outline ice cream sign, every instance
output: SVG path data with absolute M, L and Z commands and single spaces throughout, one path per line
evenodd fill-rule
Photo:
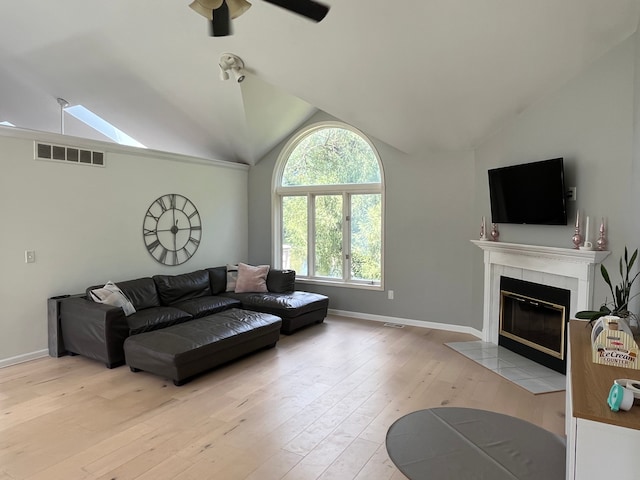
M 592 345 L 592 360 L 594 363 L 635 369 L 640 369 L 638 362 L 638 346 L 634 340 L 632 333 L 628 325 L 624 319 L 614 316 L 604 316 L 596 321 L 593 328 L 591 337 Z

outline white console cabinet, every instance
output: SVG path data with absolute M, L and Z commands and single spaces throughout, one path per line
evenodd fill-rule
M 640 478 L 640 406 L 639 401 L 628 411 L 612 412 L 607 404 L 607 399 L 610 388 L 616 378 L 627 378 L 640 380 L 640 370 L 636 370 L 596 364 L 591 361 L 590 337 L 591 329 L 587 322 L 572 320 L 569 326 L 569 346 L 566 405 L 567 453 L 567 480 L 592 480 L 610 478 L 618 480 L 636 480 Z

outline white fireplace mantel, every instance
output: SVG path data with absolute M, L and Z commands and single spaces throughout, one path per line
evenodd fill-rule
M 571 294 L 570 318 L 574 318 L 576 311 L 592 309 L 593 287 L 596 268 L 610 253 L 609 251 L 583 250 L 476 240 L 471 241 L 484 251 L 484 295 L 483 318 L 483 341 L 498 344 L 500 289 L 500 277 L 505 276 L 570 290 Z

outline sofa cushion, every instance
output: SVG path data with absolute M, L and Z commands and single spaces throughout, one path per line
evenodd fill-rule
M 155 283 L 151 277 L 144 277 L 138 279 L 130 280 L 116 283 L 125 296 L 130 300 L 136 311 L 152 307 L 160 306 L 160 301 Z M 90 291 L 102 287 L 102 285 L 99 286 L 92 286 L 87 289 L 87 298 L 91 299 Z
M 235 293 L 258 292 L 267 292 L 266 280 L 269 269 L 269 265 L 254 266 L 242 263 L 238 263 L 238 274 L 235 289 Z
M 171 307 L 166 307 L 165 306 L 148 308 L 137 312 L 127 317 L 127 321 L 131 335 L 154 330 L 177 324 L 191 319 L 192 315 L 184 311 Z
M 326 314 L 328 307 L 328 297 L 324 295 L 308 292 L 298 291 L 283 293 L 234 293 L 228 292 L 223 295 L 242 301 L 243 308 L 251 310 L 269 313 L 282 317 L 293 317 L 317 310 L 324 310 Z
M 295 290 L 295 282 L 296 272 L 293 270 L 270 269 L 266 281 L 268 291 L 271 292 L 278 293 L 291 292 Z
M 210 268 L 206 269 L 209 274 L 211 292 L 213 295 L 217 295 L 221 293 L 226 291 L 226 283 L 227 275 L 226 266 L 221 266 L 219 267 Z
M 194 317 L 192 318 L 198 318 L 206 316 L 232 308 L 240 308 L 242 303 L 238 300 L 223 296 L 207 296 L 209 297 L 204 297 L 187 300 L 173 304 L 172 306 L 188 313 Z
M 152 277 L 157 287 L 162 305 L 170 305 L 182 301 L 211 295 L 209 279 L 209 273 L 205 270 L 200 270 L 189 273 L 176 275 L 156 275 Z

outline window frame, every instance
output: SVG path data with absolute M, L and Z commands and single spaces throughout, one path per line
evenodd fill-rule
M 282 268 L 282 233 L 283 221 L 282 198 L 286 196 L 307 196 L 307 241 L 308 262 L 307 275 L 296 275 L 296 282 L 380 291 L 384 291 L 385 209 L 384 169 L 379 153 L 369 138 L 359 130 L 345 123 L 336 121 L 323 121 L 306 126 L 293 135 L 282 149 L 276 161 L 272 181 L 272 263 L 275 268 Z M 314 133 L 329 128 L 336 128 L 348 130 L 356 134 L 369 145 L 377 161 L 380 174 L 380 183 L 370 183 L 327 185 L 283 186 L 282 179 L 289 157 L 302 140 Z M 351 196 L 359 194 L 379 194 L 381 203 L 381 216 L 380 220 L 381 234 L 380 270 L 381 277 L 379 282 L 351 279 Z M 343 219 L 342 223 L 343 245 L 342 262 L 343 279 L 313 276 L 315 270 L 315 211 L 315 197 L 319 195 L 342 195 Z

